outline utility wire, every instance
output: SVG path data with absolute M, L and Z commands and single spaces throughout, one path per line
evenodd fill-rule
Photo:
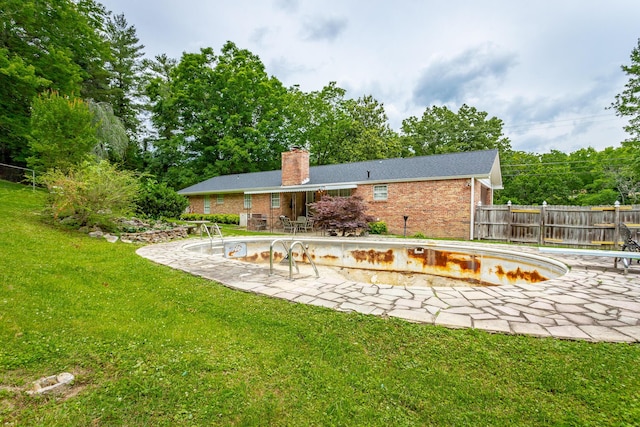
M 548 127 L 543 127 L 541 126 L 552 124 L 559 124 L 565 122 L 571 122 L 582 121 L 587 119 L 591 119 L 603 117 L 608 117 L 608 120 L 602 120 L 596 122 L 603 122 L 616 119 L 617 116 L 610 114 L 600 114 L 596 115 L 586 116 L 572 118 L 544 121 L 525 123 L 511 125 L 507 125 L 503 126 L 503 129 L 516 129 L 526 127 L 533 128 L 539 125 L 541 129 L 543 128 L 548 129 Z M 561 124 L 560 126 L 567 126 L 574 125 L 574 123 L 569 123 L 565 124 Z

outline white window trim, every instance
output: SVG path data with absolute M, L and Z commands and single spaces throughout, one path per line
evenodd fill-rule
M 210 214 L 211 212 L 210 200 L 210 196 L 209 195 L 205 195 L 204 198 L 203 214 Z
M 244 197 L 244 209 L 251 209 L 252 207 L 252 195 L 250 194 L 245 194 Z
M 388 200 L 388 185 L 384 184 L 385 185 L 374 185 L 373 188 L 373 200 L 376 201 L 384 201 Z
M 217 194 L 216 203 L 216 204 L 220 205 L 224 204 L 224 195 L 222 194 Z
M 280 193 L 271 193 L 271 208 L 280 208 L 281 206 L 281 202 Z

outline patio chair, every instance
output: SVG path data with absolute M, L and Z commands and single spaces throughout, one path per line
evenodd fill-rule
M 296 219 L 296 224 L 298 228 L 298 231 L 308 231 L 311 229 L 311 225 L 309 222 L 308 218 L 305 216 L 298 216 L 297 221 Z
M 620 230 L 621 236 L 624 241 L 622 249 L 624 251 L 626 250 L 636 252 L 640 252 L 640 244 L 631 238 L 631 231 L 625 224 L 621 223 L 620 226 Z M 640 263 L 640 260 L 637 261 Z
M 620 223 L 619 228 L 621 237 L 623 240 L 623 245 L 621 250 L 623 251 L 640 252 L 640 246 L 637 241 L 633 240 L 631 231 L 624 223 Z M 622 259 L 626 267 L 630 263 L 630 259 Z M 640 259 L 638 259 L 636 263 L 640 263 Z
M 288 232 L 292 233 L 296 231 L 296 226 L 289 218 L 285 216 L 280 216 L 280 220 L 282 224 L 284 232 Z

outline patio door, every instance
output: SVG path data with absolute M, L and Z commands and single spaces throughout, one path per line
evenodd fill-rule
M 311 216 L 310 215 L 309 208 L 309 204 L 313 203 L 315 202 L 316 192 L 312 191 L 307 191 L 305 195 L 305 208 L 304 215 L 307 217 Z

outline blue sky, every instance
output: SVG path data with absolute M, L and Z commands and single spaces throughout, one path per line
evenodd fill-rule
M 315 1 L 293 0 L 180 0 L 100 0 L 104 6 L 115 13 L 124 13 L 129 24 L 134 26 L 148 57 L 163 54 L 179 59 L 183 52 L 196 52 L 202 47 L 211 47 L 218 53 L 227 39 L 259 56 L 270 74 L 275 76 L 287 86 L 298 84 L 305 92 L 319 90 L 333 80 L 346 91 L 349 98 L 372 95 L 384 105 L 392 128 L 399 131 L 402 120 L 412 116 L 420 117 L 427 107 L 444 105 L 456 111 L 464 103 L 502 119 L 513 149 L 541 153 L 554 149 L 569 152 L 590 146 L 600 150 L 618 144 L 627 137 L 623 130 L 626 120 L 616 117 L 613 110 L 606 109 L 629 80 L 619 67 L 630 62 L 630 54 L 640 38 L 640 0 L 538 0 L 533 2 L 514 0 L 396 0 L 392 1 L 338 0 Z

